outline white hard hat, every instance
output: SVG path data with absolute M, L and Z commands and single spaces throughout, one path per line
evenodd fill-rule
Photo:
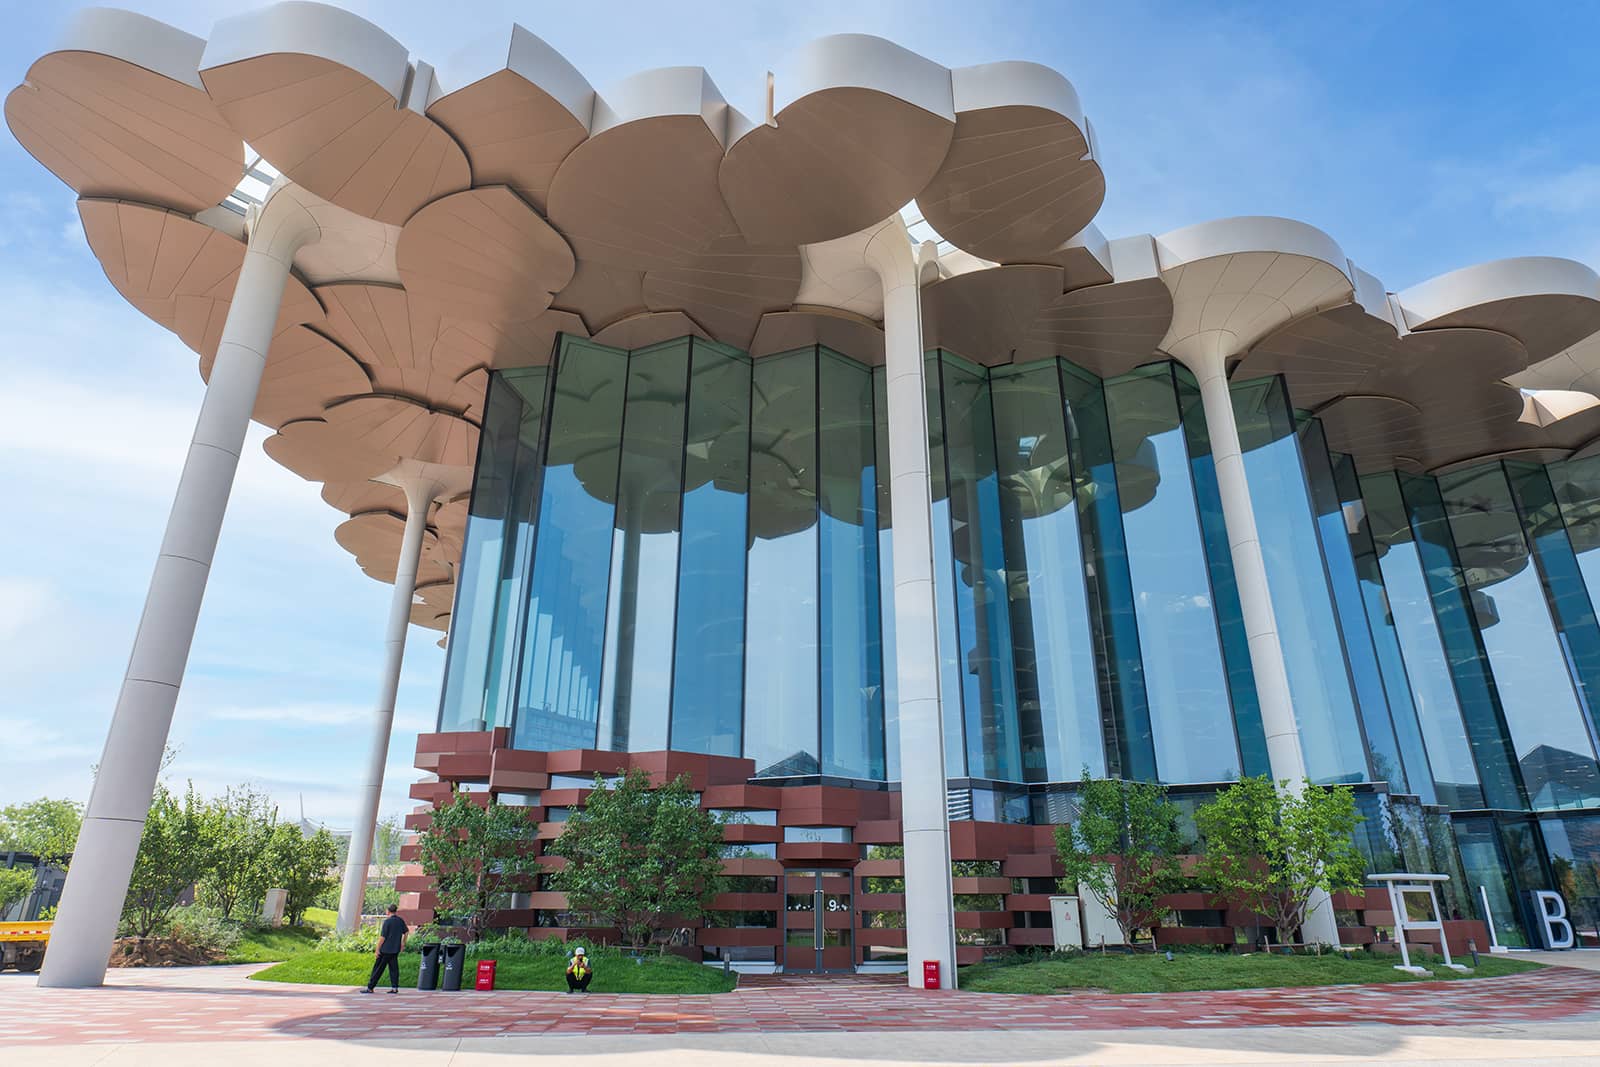
M 574 955 L 585 955 L 585 949 L 581 946 L 577 946 L 574 951 Z

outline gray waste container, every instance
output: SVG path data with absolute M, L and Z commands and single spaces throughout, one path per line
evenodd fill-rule
M 446 991 L 460 991 L 465 955 L 465 945 L 460 943 L 442 945 L 443 964 L 442 989 Z
M 440 944 L 436 943 L 426 943 L 421 946 L 421 961 L 419 971 L 417 989 L 424 991 L 432 991 L 437 989 L 438 985 Z

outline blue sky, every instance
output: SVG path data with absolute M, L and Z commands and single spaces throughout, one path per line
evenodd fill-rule
M 1221 5 L 897 3 L 460 3 L 347 3 L 446 71 L 451 53 L 520 22 L 566 54 L 598 88 L 648 66 L 703 64 L 733 104 L 758 113 L 766 72 L 808 37 L 842 31 L 881 33 L 950 66 L 1011 58 L 1051 64 L 1074 82 L 1095 127 L 1110 190 L 1098 224 L 1112 237 L 1237 214 L 1290 214 L 1328 230 L 1356 262 L 1395 290 L 1477 260 L 1524 254 L 1564 255 L 1600 264 L 1600 114 L 1594 106 L 1592 51 L 1600 10 L 1555 4 L 1510 12 L 1504 3 L 1327 5 L 1313 13 L 1282 4 Z M 117 297 L 84 244 L 70 191 L 0 134 L 0 466 L 7 476 L 10 506 L 0 533 L 0 805 L 42 795 L 86 797 L 202 390 L 193 354 Z M 350 779 L 365 762 L 365 721 L 376 686 L 389 589 L 365 577 L 331 537 L 340 517 L 305 483 L 266 460 L 259 428 L 250 435 L 172 732 L 180 753 L 170 773 L 210 791 L 248 779 L 273 793 L 285 809 L 345 825 L 351 806 Z M 383 810 L 404 811 L 414 733 L 432 726 L 443 659 L 431 632 L 412 630 Z M 52 43 L 64 16 L 51 5 L 0 2 L 0 81 L 11 86 Z M 203 36 L 217 17 L 259 5 L 152 0 L 136 9 Z

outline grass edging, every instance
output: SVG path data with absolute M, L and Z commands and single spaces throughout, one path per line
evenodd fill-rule
M 718 969 L 675 957 L 649 957 L 638 963 L 616 957 L 596 959 L 592 993 L 711 994 L 728 992 L 737 986 L 737 975 L 726 976 Z M 252 980 L 352 987 L 365 986 L 374 959 L 371 953 L 318 950 L 303 953 L 249 976 Z M 497 959 L 496 990 L 565 991 L 565 959 L 550 953 L 518 957 L 501 956 Z M 416 989 L 421 956 L 408 951 L 399 957 L 401 988 Z M 467 958 L 463 973 L 463 986 L 470 991 L 475 976 L 477 957 Z
M 1262 953 L 1229 954 L 1206 952 L 1175 952 L 1170 962 L 1161 954 L 1088 954 L 1067 958 L 1055 957 L 1021 963 L 989 963 L 960 968 L 959 984 L 964 991 L 1045 995 L 1095 991 L 1121 993 L 1240 990 L 1427 981 L 1454 981 L 1503 976 L 1541 969 L 1543 964 L 1497 956 L 1480 956 L 1479 968 L 1466 975 L 1437 966 L 1443 959 L 1413 952 L 1413 962 L 1436 971 L 1429 979 L 1394 970 L 1400 956 L 1359 953 L 1350 959 L 1338 954 L 1285 956 Z M 1471 958 L 1455 959 L 1470 966 Z

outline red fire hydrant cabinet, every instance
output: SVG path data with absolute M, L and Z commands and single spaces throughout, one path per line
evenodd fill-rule
M 496 968 L 496 961 L 491 959 L 478 960 L 476 975 L 475 989 L 479 991 L 491 991 L 495 988 Z
M 941 988 L 940 973 L 940 962 L 936 960 L 925 960 L 923 965 L 924 989 L 936 990 Z

